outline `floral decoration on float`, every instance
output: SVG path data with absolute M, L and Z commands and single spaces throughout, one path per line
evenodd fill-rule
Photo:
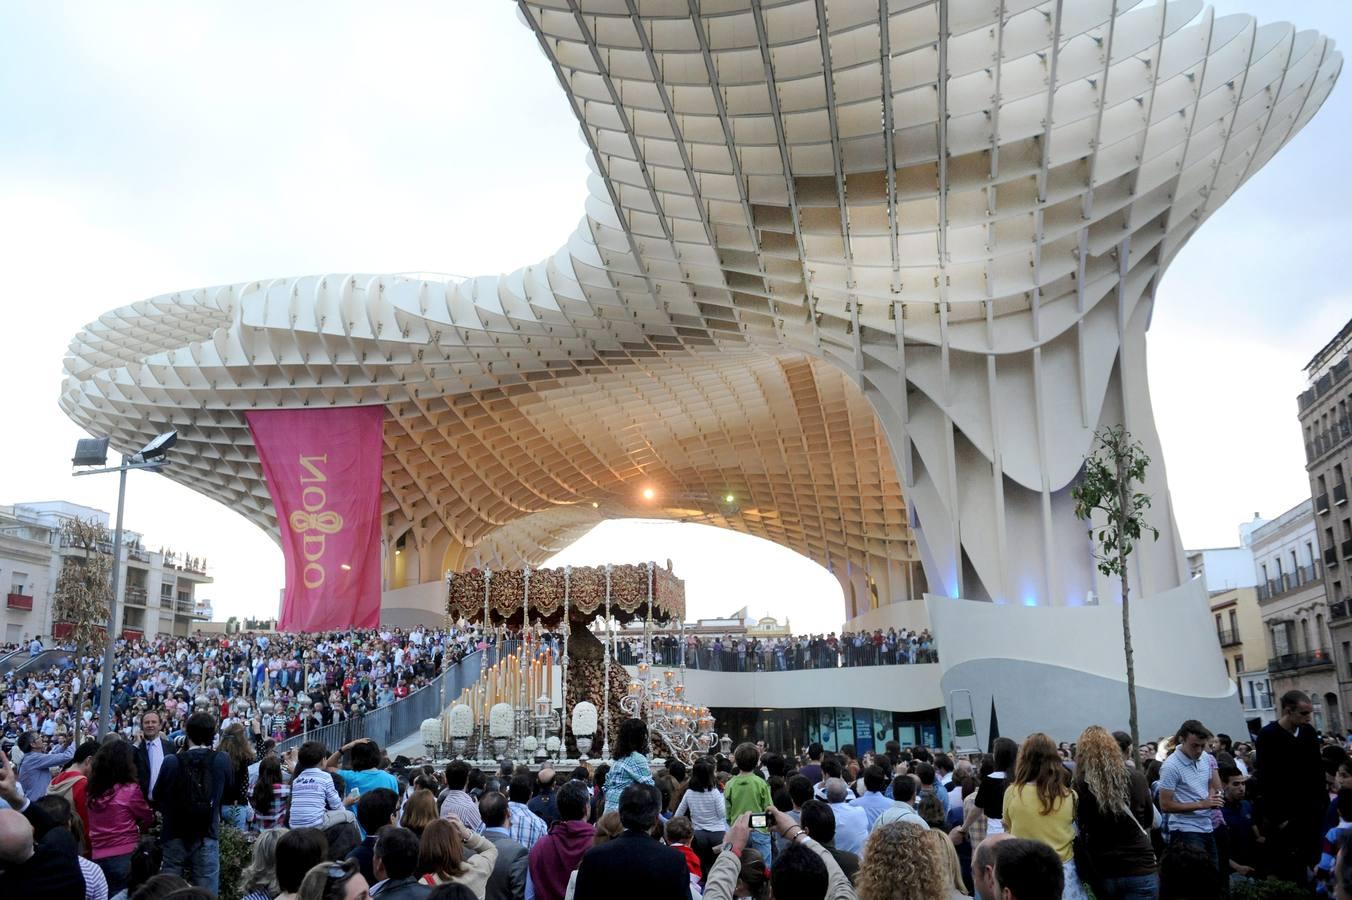
M 514 714 L 513 707 L 507 703 L 497 703 L 490 708 L 489 719 L 489 736 L 495 739 L 512 737 L 514 732 Z
M 578 703 L 573 707 L 571 723 L 572 734 L 579 736 L 590 736 L 596 733 L 598 718 L 598 712 L 596 706 L 587 700 Z
M 449 718 L 450 722 L 450 733 L 452 737 L 468 738 L 473 732 L 474 726 L 474 717 L 471 708 L 465 704 L 458 704 L 451 709 Z

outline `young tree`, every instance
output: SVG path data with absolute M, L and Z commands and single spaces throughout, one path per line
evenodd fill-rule
M 1089 533 L 1094 542 L 1098 570 L 1106 576 L 1116 576 L 1120 579 L 1123 637 L 1129 705 L 1129 728 L 1133 745 L 1139 747 L 1138 720 L 1133 651 L 1130 623 L 1128 557 L 1145 532 L 1158 540 L 1158 530 L 1146 522 L 1145 515 L 1151 504 L 1151 496 L 1134 488 L 1143 482 L 1150 459 L 1124 428 L 1104 427 L 1096 433 L 1090 454 L 1086 457 L 1082 476 L 1072 492 L 1077 517 L 1092 522 Z
M 96 521 L 74 518 L 66 521 L 62 528 L 63 544 L 83 550 L 83 556 L 67 557 L 58 577 L 53 600 L 53 621 L 70 622 L 73 628 L 69 636 L 83 650 L 102 641 L 108 616 L 111 588 L 112 561 L 107 530 Z

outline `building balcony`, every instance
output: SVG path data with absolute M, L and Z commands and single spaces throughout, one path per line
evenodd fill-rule
M 129 586 L 125 588 L 124 597 L 124 602 L 131 605 L 146 606 L 147 594 L 145 587 Z
M 1224 629 L 1218 631 L 1218 638 L 1221 647 L 1229 647 L 1239 645 L 1241 642 L 1238 629 Z
M 1260 601 L 1270 600 L 1319 580 L 1321 576 L 1316 565 L 1312 565 L 1300 567 L 1291 573 L 1284 573 L 1278 577 L 1257 586 L 1257 594 Z M 1338 564 L 1335 557 L 1332 565 Z M 1328 553 L 1324 559 L 1329 560 Z
M 1340 548 L 1342 557 L 1346 559 L 1352 558 L 1352 539 L 1348 539 L 1341 542 Z
M 1298 396 L 1298 405 L 1301 412 L 1312 406 L 1317 399 L 1328 394 L 1345 378 L 1352 373 L 1352 358 L 1346 358 L 1331 367 L 1329 371 L 1306 390 Z
M 1318 460 L 1343 446 L 1352 436 L 1352 420 L 1346 415 L 1332 422 L 1328 428 L 1311 433 L 1310 440 L 1306 441 L 1307 463 L 1312 464 Z
M 1269 671 L 1273 673 L 1290 672 L 1333 665 L 1333 658 L 1327 649 L 1321 648 L 1316 650 L 1300 653 L 1290 653 L 1272 657 L 1269 661 Z
M 34 596 L 21 593 L 9 593 L 7 596 L 7 608 L 12 609 L 28 611 L 33 610 Z
M 1347 501 L 1347 487 L 1344 482 L 1334 486 L 1332 490 L 1332 498 L 1335 506 L 1339 506 L 1344 505 Z
M 1352 607 L 1346 598 L 1337 602 L 1329 604 L 1328 608 L 1330 621 L 1333 622 L 1345 619 L 1352 615 Z
M 1316 512 L 1320 515 L 1328 515 L 1330 511 L 1329 496 L 1327 493 L 1319 494 L 1315 499 L 1315 506 Z
M 1324 551 L 1324 560 L 1326 567 L 1331 568 L 1336 567 L 1338 564 L 1337 550 L 1331 546 Z

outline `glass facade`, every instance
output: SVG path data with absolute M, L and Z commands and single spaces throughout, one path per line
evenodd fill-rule
M 813 742 L 820 742 L 826 751 L 835 751 L 847 744 L 853 744 L 857 754 L 882 750 L 888 740 L 897 740 L 903 748 L 918 745 L 932 747 L 941 745 L 944 734 L 941 710 L 902 713 L 851 707 L 828 707 L 824 708 L 786 709 L 712 708 L 718 733 L 730 735 L 734 744 L 762 739 L 775 751 L 789 753 L 801 751 Z

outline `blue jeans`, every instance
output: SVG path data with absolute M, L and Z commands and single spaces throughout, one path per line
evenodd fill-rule
M 772 861 L 771 844 L 769 832 L 764 832 L 752 830 L 749 836 L 748 845 L 753 847 L 761 853 L 764 860 L 766 868 L 771 868 Z
M 124 889 L 127 885 L 132 853 L 103 858 L 95 861 L 103 872 L 107 882 L 110 897 Z
M 1099 886 L 1102 893 L 1100 900 L 1157 900 L 1159 893 L 1158 874 L 1153 874 L 1133 876 L 1125 876 L 1114 878 L 1104 878 Z
M 219 867 L 219 848 L 217 839 L 208 837 L 188 842 L 179 838 L 164 840 L 161 872 L 165 874 L 178 875 L 188 880 L 191 885 L 208 889 L 214 893 L 218 891 Z M 185 875 L 185 867 L 191 874 Z
M 221 808 L 221 815 L 222 821 L 230 824 L 238 830 L 243 831 L 247 830 L 248 823 L 247 818 L 247 811 L 248 807 L 241 805 L 223 805 Z

